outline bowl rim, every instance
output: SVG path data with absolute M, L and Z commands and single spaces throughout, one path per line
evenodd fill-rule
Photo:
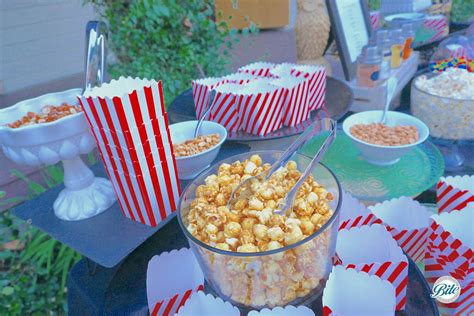
M 228 133 L 224 126 L 216 122 L 207 120 L 203 120 L 203 123 L 209 123 L 220 126 L 224 132 L 224 137 L 222 137 L 220 141 L 212 147 L 205 150 L 196 154 L 185 156 L 175 157 L 176 161 L 181 160 L 192 158 L 195 158 L 205 154 L 214 150 L 221 146 L 227 139 L 228 135 Z M 198 120 L 187 120 L 189 121 L 184 121 L 172 124 L 170 126 L 190 122 L 198 122 Z M 171 139 L 171 134 L 170 137 Z
M 411 89 L 415 88 L 414 89 L 424 94 L 428 95 L 432 97 L 449 100 L 451 101 L 474 102 L 474 99 L 455 98 L 438 95 L 431 93 L 421 89 L 421 88 L 416 85 L 417 81 L 419 81 L 420 77 L 425 76 L 429 79 L 433 77 L 441 75 L 443 73 L 437 73 L 426 71 L 425 71 L 413 79 L 411 85 Z
M 0 124 L 0 131 L 7 131 L 11 133 L 22 133 L 26 131 L 48 126 L 51 126 L 65 122 L 73 118 L 77 118 L 81 116 L 85 115 L 83 110 L 79 112 L 65 116 L 54 121 L 41 123 L 22 126 L 15 128 L 8 127 L 7 124 Z M 16 103 L 8 107 L 0 109 L 0 116 L 3 112 L 12 111 L 10 110 L 20 109 L 23 104 L 27 102 L 36 101 L 39 99 L 49 96 L 57 94 L 64 94 L 71 93 L 74 91 L 79 91 L 79 94 L 76 95 L 76 97 L 82 94 L 82 88 L 74 88 L 66 90 L 60 91 L 44 94 L 36 97 L 23 100 Z M 78 101 L 77 104 L 82 110 L 82 107 Z
M 279 248 L 273 250 L 258 252 L 238 252 L 223 250 L 209 245 L 194 237 L 185 226 L 182 219 L 181 206 L 185 194 L 190 188 L 190 187 L 194 182 L 194 180 L 189 183 L 183 191 L 178 203 L 177 216 L 179 225 L 187 238 L 200 246 L 205 248 L 210 251 L 223 255 L 239 257 L 257 257 L 271 255 L 293 249 L 313 239 L 326 230 L 326 228 L 333 224 L 335 220 L 339 215 L 342 202 L 342 186 L 334 173 L 331 169 L 321 162 L 318 163 L 331 174 L 335 180 L 339 193 L 339 195 L 336 207 L 332 215 L 321 228 L 305 238 L 295 243 Z M 258 151 L 250 151 L 246 153 L 250 155 L 264 153 L 283 153 L 283 150 L 260 150 Z M 215 165 L 221 163 L 221 161 L 230 159 L 245 153 L 240 153 L 221 160 L 212 165 Z M 310 159 L 313 159 L 307 155 L 299 152 L 296 154 Z M 204 169 L 195 179 L 207 172 L 209 168 Z
M 352 114 L 345 119 L 342 124 L 342 128 L 345 134 L 352 140 L 357 142 L 374 148 L 387 149 L 399 149 L 410 148 L 418 145 L 422 143 L 428 139 L 430 131 L 427 125 L 423 121 L 412 115 L 401 112 L 395 111 L 387 111 L 387 113 L 395 113 L 399 115 L 413 119 L 426 129 L 426 134 L 424 138 L 420 138 L 414 143 L 402 145 L 393 146 L 385 145 L 379 145 L 366 142 L 353 136 L 350 132 L 350 128 L 353 125 L 348 126 L 347 120 L 351 117 L 356 116 L 363 113 L 372 112 L 383 112 L 383 110 L 371 110 L 369 111 L 364 111 Z

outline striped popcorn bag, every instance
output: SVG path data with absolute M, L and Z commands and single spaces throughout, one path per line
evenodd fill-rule
M 270 72 L 276 65 L 272 63 L 266 62 L 257 62 L 238 68 L 238 72 L 250 73 L 252 75 L 256 76 L 265 77 L 270 76 Z
M 385 201 L 370 207 L 369 208 L 375 216 L 381 220 L 398 244 L 413 261 L 417 263 L 423 261 L 425 252 L 428 242 L 430 214 L 426 208 L 418 202 L 408 197 L 401 197 Z
M 83 96 L 78 97 L 97 143 L 102 160 L 118 198 L 123 214 L 130 219 L 151 226 L 155 226 L 167 222 L 176 210 L 180 194 L 180 185 L 168 127 L 168 121 L 164 106 L 161 82 L 143 79 L 121 77 L 99 87 L 86 91 Z
M 215 96 L 212 102 L 208 119 L 224 126 L 228 132 L 235 132 L 241 130 L 241 120 L 238 109 L 238 102 L 239 98 L 238 93 L 242 89 L 242 85 L 234 83 L 226 83 L 215 88 Z
M 450 212 L 453 210 L 458 210 L 464 208 L 469 203 L 474 201 L 474 176 L 464 175 L 465 176 L 445 177 L 441 177 L 436 187 L 436 200 L 439 213 L 446 212 Z
M 343 229 L 338 232 L 338 236 L 336 248 L 336 253 L 345 268 L 368 273 L 370 275 L 374 275 L 391 283 L 395 287 L 396 306 L 396 310 L 403 310 L 406 306 L 406 293 L 408 281 L 408 260 L 401 249 L 383 225 L 378 224 L 368 225 L 347 229 Z
M 174 316 L 185 304 L 192 294 L 204 290 L 204 276 L 191 250 L 187 248 L 163 253 L 152 257 L 148 264 L 146 280 L 147 297 L 150 315 L 155 316 Z
M 289 76 L 270 81 L 273 84 L 286 90 L 286 97 L 283 102 L 283 111 L 282 118 L 284 126 L 296 126 L 309 118 L 310 114 L 309 102 L 310 100 L 309 90 L 310 86 L 310 81 L 302 76 L 298 78 Z
M 327 73 L 325 67 L 320 66 L 304 65 L 298 65 L 292 69 L 291 74 L 297 77 L 303 76 L 305 78 L 309 80 L 309 110 L 311 111 L 321 109 L 325 104 L 326 83 L 327 79 Z
M 210 104 L 210 92 L 217 87 L 223 83 L 228 82 L 224 79 L 219 77 L 217 78 L 205 78 L 192 81 L 192 89 L 195 108 L 196 116 L 197 119 L 200 119 L 204 113 L 208 108 Z

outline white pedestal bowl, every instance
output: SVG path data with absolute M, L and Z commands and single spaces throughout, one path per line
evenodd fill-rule
M 77 95 L 82 94 L 82 89 L 72 89 L 65 91 L 48 94 L 32 99 L 23 101 L 5 109 L 0 110 L 0 146 L 7 157 L 18 164 L 23 164 L 31 166 L 48 165 L 63 161 L 65 189 L 60 192 L 53 205 L 55 215 L 61 219 L 71 221 L 89 218 L 98 214 L 109 208 L 116 201 L 116 195 L 109 180 L 102 178 L 94 177 L 93 173 L 82 161 L 80 155 L 90 153 L 96 144 L 83 112 L 70 115 L 52 122 L 26 126 L 15 129 L 10 128 L 5 125 L 21 118 L 29 111 L 39 113 L 42 107 L 46 105 L 59 105 L 65 102 L 71 104 L 77 104 Z

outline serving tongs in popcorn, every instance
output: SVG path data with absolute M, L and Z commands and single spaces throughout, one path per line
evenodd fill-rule
M 337 123 L 329 118 L 325 118 L 316 121 L 304 131 L 269 169 L 247 179 L 243 181 L 233 190 L 228 203 L 229 210 L 240 199 L 244 199 L 248 200 L 254 192 L 252 190 L 252 184 L 256 181 L 261 183 L 268 180 L 277 170 L 284 166 L 297 151 L 302 148 L 305 143 L 314 136 L 323 132 L 329 132 L 326 138 L 316 154 L 306 168 L 297 182 L 287 194 L 275 211 L 276 214 L 287 215 L 291 213 L 298 188 L 299 188 L 322 158 L 331 144 L 332 144 L 336 136 Z

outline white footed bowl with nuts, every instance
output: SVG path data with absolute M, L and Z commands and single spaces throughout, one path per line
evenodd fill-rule
M 200 173 L 210 166 L 210 165 L 216 158 L 222 145 L 227 137 L 227 131 L 223 126 L 217 123 L 209 121 L 203 121 L 200 130 L 198 138 L 194 139 L 194 133 L 198 121 L 186 121 L 170 125 L 169 127 L 171 139 L 173 143 L 173 149 L 176 159 L 179 179 L 184 180 L 194 179 Z
M 418 117 L 429 127 L 431 136 L 442 139 L 457 140 L 474 140 L 474 74 L 462 69 L 452 68 L 442 73 L 438 74 L 433 73 L 419 76 L 413 80 L 411 91 L 411 110 L 414 116 Z
M 311 160 L 307 156 L 295 154 L 293 160 L 273 174 L 267 182 L 261 183 L 257 180 L 252 186 L 252 195 L 248 198 L 238 200 L 232 205 L 227 205 L 232 191 L 240 182 L 265 170 L 282 155 L 281 151 L 262 151 L 240 154 L 221 161 L 201 174 L 187 187 L 180 200 L 178 216 L 179 223 L 203 271 L 207 281 L 213 291 L 222 298 L 243 309 L 272 308 L 276 306 L 295 305 L 307 303 L 321 294 L 331 269 L 335 246 L 339 215 L 341 188 L 333 173 L 320 163 L 299 189 L 291 215 L 280 215 L 273 213 L 278 204 L 299 178 L 301 173 Z

